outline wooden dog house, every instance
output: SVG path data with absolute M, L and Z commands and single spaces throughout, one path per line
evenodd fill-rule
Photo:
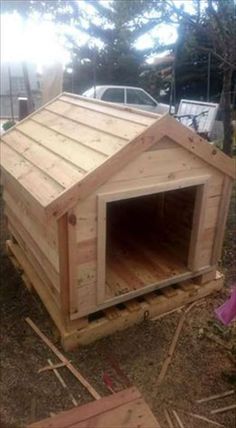
M 3 135 L 1 146 L 5 209 L 9 230 L 18 244 L 17 257 L 56 323 L 64 326 L 79 325 L 88 315 L 157 289 L 214 271 L 220 255 L 234 172 L 234 161 L 168 115 L 162 116 L 64 93 L 25 119 Z

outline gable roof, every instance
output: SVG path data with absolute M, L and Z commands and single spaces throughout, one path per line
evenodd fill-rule
M 59 217 L 74 205 L 76 201 L 85 197 L 143 151 L 147 149 L 166 135 L 184 147 L 230 176 L 234 174 L 232 160 L 216 149 L 168 115 L 163 116 L 79 96 L 63 93 L 19 123 L 2 136 L 1 153 L 1 161 L 3 170 L 8 177 L 22 186 L 36 202 L 38 206 L 47 214 Z

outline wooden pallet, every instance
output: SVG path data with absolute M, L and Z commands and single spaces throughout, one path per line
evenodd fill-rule
M 28 428 L 83 428 L 87 427 L 100 428 L 148 428 L 161 428 L 157 421 L 146 402 L 145 402 L 140 393 L 135 387 L 133 387 L 128 389 L 87 404 L 60 413 L 54 416 L 29 425 Z
M 214 279 L 211 279 L 209 274 L 209 281 L 202 284 L 199 277 L 170 286 L 144 295 L 126 302 L 108 308 L 84 318 L 76 323 L 72 321 L 70 325 L 64 323 L 60 316 L 59 310 L 54 307 L 49 295 L 44 297 L 44 287 L 42 282 L 37 274 L 30 265 L 23 252 L 17 244 L 7 240 L 7 248 L 9 256 L 13 263 L 20 273 L 22 278 L 28 289 L 35 288 L 40 297 L 43 301 L 49 313 L 56 325 L 60 333 L 62 345 L 65 350 L 69 350 L 79 345 L 86 345 L 106 336 L 110 335 L 117 331 L 123 330 L 133 325 L 152 318 L 162 315 L 194 301 L 202 298 L 214 292 L 221 290 L 223 286 L 224 278 L 222 274 L 217 271 Z

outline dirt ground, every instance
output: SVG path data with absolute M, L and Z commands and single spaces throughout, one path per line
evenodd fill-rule
M 232 201 L 221 265 L 226 275 L 225 288 L 220 294 L 206 298 L 202 306 L 193 308 L 187 317 L 170 366 L 162 385 L 157 387 L 157 378 L 171 342 L 176 327 L 181 314 L 175 313 L 157 321 L 146 321 L 139 325 L 113 335 L 89 346 L 65 354 L 102 396 L 109 394 L 103 380 L 104 372 L 109 374 L 114 383 L 114 388 L 118 391 L 131 384 L 138 387 L 157 418 L 162 428 L 168 428 L 164 415 L 164 408 L 177 410 L 185 428 L 204 428 L 210 427 L 209 423 L 194 419 L 184 412 L 198 413 L 223 424 L 227 428 L 235 428 L 236 420 L 234 410 L 214 416 L 209 413 L 213 409 L 235 403 L 235 395 L 200 405 L 195 403 L 197 399 L 236 388 L 235 349 L 230 351 L 206 337 L 206 331 L 213 333 L 227 345 L 236 345 L 236 326 L 225 327 L 216 321 L 213 310 L 227 299 L 231 285 L 236 284 L 236 268 L 235 264 L 236 244 L 235 193 Z M 43 306 L 35 294 L 29 294 L 5 253 L 3 244 L 6 236 L 3 219 L 1 217 L 1 285 L 0 292 L 1 314 L 1 375 L 0 404 L 1 426 L 19 428 L 29 423 L 49 416 L 50 412 L 54 413 L 73 407 L 67 391 L 63 389 L 52 372 L 37 373 L 39 369 L 47 364 L 47 359 L 51 358 L 53 362 L 57 362 L 55 357 L 25 322 L 25 317 L 30 317 L 49 338 L 61 348 L 55 328 Z M 61 368 L 60 372 L 79 404 L 89 402 L 92 398 L 73 376 L 65 368 Z M 120 368 L 126 376 L 120 377 L 114 369 L 114 364 Z

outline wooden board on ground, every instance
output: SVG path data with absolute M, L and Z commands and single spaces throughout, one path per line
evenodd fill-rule
M 153 428 L 161 428 L 147 404 L 142 397 L 140 393 L 136 388 L 133 387 L 93 402 L 72 409 L 68 411 L 62 412 L 55 416 L 29 425 L 28 428 L 86 428 L 90 427 L 97 428 Z

